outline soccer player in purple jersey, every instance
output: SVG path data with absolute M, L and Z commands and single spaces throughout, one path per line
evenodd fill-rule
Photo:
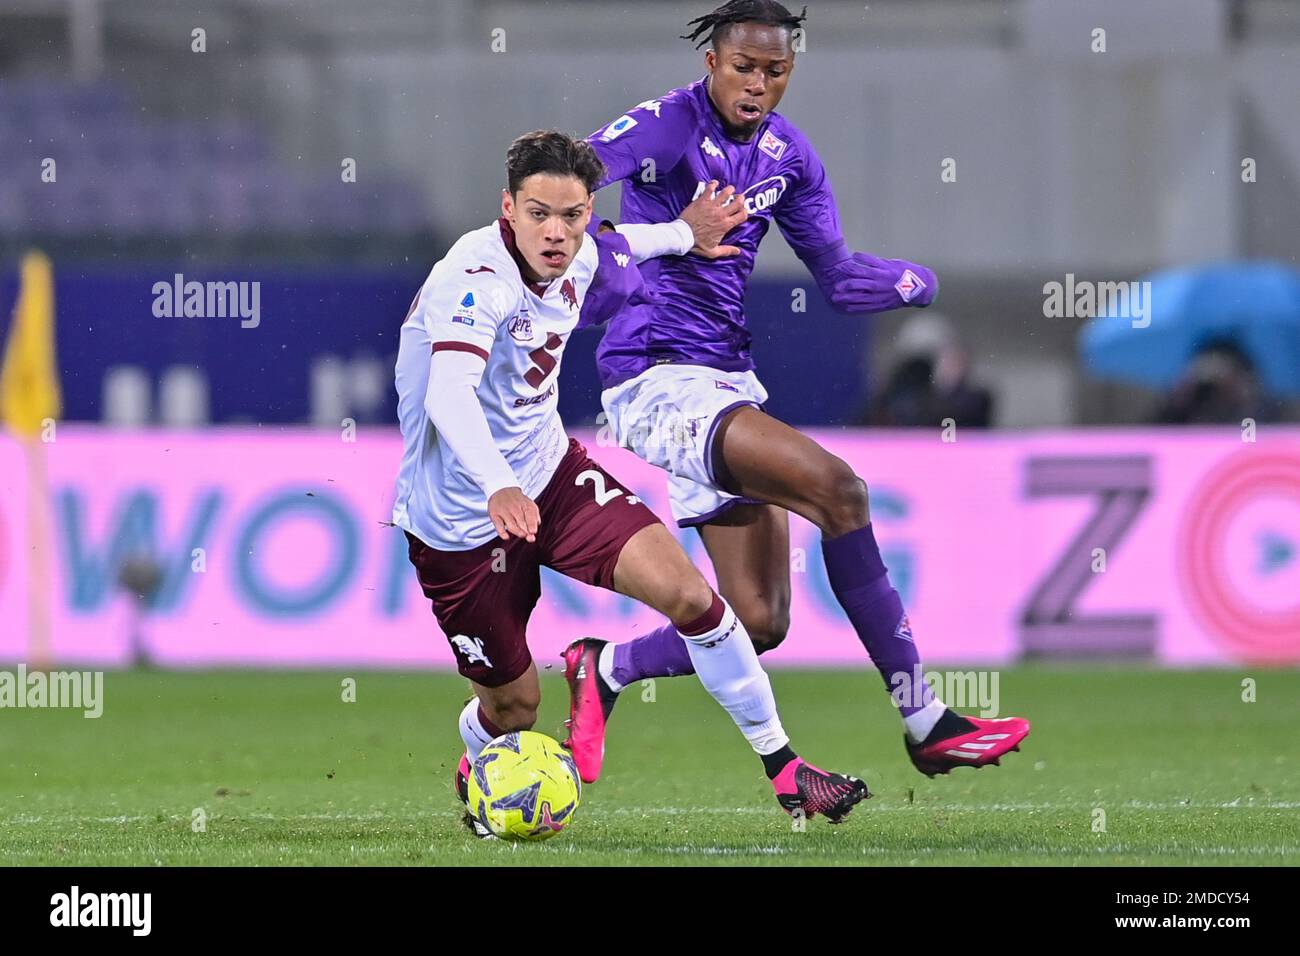
M 902 713 L 907 751 L 918 770 L 932 776 L 958 766 L 995 764 L 1030 732 L 1022 718 L 983 719 L 961 716 L 936 697 L 924 680 L 908 617 L 886 571 L 872 528 L 867 487 L 850 466 L 805 435 L 762 411 L 768 394 L 755 375 L 743 307 L 744 292 L 761 240 L 774 220 L 831 305 L 842 313 L 872 313 L 931 304 L 939 286 L 933 271 L 919 264 L 852 251 L 845 244 L 827 173 L 811 144 L 789 120 L 776 112 L 795 64 L 792 33 L 804 19 L 773 0 L 734 0 L 690 23 L 705 52 L 707 77 L 637 106 L 588 137 L 608 169 L 601 186 L 622 180 L 622 223 L 669 223 L 714 181 L 734 186 L 748 216 L 725 239 L 741 251 L 734 257 L 666 256 L 642 263 L 647 294 L 614 317 L 597 352 L 605 413 L 619 444 L 669 472 L 670 502 L 679 527 L 697 527 L 715 568 L 720 592 L 733 607 L 761 653 L 782 643 L 788 629 L 790 592 L 788 512 L 793 511 L 819 527 L 830 586 Z M 570 744 L 585 779 L 599 775 L 606 724 L 619 690 L 639 679 L 692 672 L 681 637 L 667 626 L 621 645 L 588 638 L 571 644 L 564 657 L 571 690 Z

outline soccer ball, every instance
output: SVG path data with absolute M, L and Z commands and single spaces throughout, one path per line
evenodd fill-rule
M 473 764 L 468 785 L 468 807 L 480 823 L 501 839 L 536 841 L 548 839 L 566 827 L 571 821 L 580 801 L 581 783 L 573 756 L 551 737 L 532 731 L 520 731 L 505 734 L 491 741 Z

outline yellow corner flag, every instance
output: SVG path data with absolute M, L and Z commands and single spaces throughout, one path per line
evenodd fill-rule
M 21 284 L 0 372 L 0 420 L 16 434 L 24 448 L 27 466 L 28 570 L 28 664 L 35 669 L 47 669 L 52 661 L 50 600 L 52 552 L 44 422 L 58 417 L 62 409 L 54 349 L 54 296 L 52 267 L 48 258 L 36 251 L 25 255 L 21 268 Z
M 55 357 L 53 271 L 49 258 L 38 252 L 31 252 L 24 257 L 21 267 L 21 284 L 0 372 L 0 419 L 19 436 L 31 438 L 40 433 L 44 419 L 57 419 L 61 411 L 61 397 Z

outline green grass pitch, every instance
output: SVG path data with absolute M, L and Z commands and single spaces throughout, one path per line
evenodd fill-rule
M 815 818 L 799 833 L 777 806 L 758 762 L 726 716 L 691 677 L 657 681 L 651 702 L 635 686 L 614 713 L 603 779 L 586 789 L 573 827 L 544 845 L 473 841 L 462 828 L 448 779 L 461 747 L 454 722 L 468 685 L 454 675 L 417 673 L 219 672 L 108 672 L 104 681 L 104 714 L 96 721 L 73 711 L 0 709 L 0 863 L 7 865 L 120 865 L 883 864 L 907 865 L 1296 864 L 1300 856 L 1300 671 L 1171 671 L 1021 667 L 1000 672 L 1001 712 L 1028 716 L 1035 726 L 1023 749 L 996 768 L 962 769 L 933 781 L 914 772 L 902 749 L 900 723 L 874 672 L 774 671 L 772 681 L 795 748 L 815 763 L 861 775 L 875 794 L 838 827 Z M 545 674 L 539 730 L 561 738 L 568 696 L 555 668 Z M 1242 679 L 1257 681 L 1257 702 L 1242 702 Z M 341 700 L 345 676 L 356 679 L 356 702 Z M 191 825 L 199 808 L 207 818 L 201 833 Z

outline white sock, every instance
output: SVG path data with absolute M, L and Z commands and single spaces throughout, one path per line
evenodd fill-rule
M 903 718 L 907 737 L 914 744 L 919 744 L 927 738 L 947 708 L 945 704 L 936 696 L 931 702 L 921 709 Z
M 465 706 L 460 715 L 458 723 L 461 736 L 466 746 L 466 750 L 471 764 L 475 761 L 486 746 L 493 739 L 493 735 L 483 726 L 479 716 L 480 705 L 477 698 L 472 698 Z
M 598 673 L 608 686 L 615 692 L 621 692 L 625 687 L 613 677 L 615 642 L 610 642 L 603 647 L 598 657 Z
M 699 680 L 712 697 L 729 713 L 754 750 L 761 755 L 774 753 L 790 741 L 781 724 L 770 683 L 747 632 L 730 607 L 725 604 L 721 623 L 711 631 L 694 636 L 682 635 Z

